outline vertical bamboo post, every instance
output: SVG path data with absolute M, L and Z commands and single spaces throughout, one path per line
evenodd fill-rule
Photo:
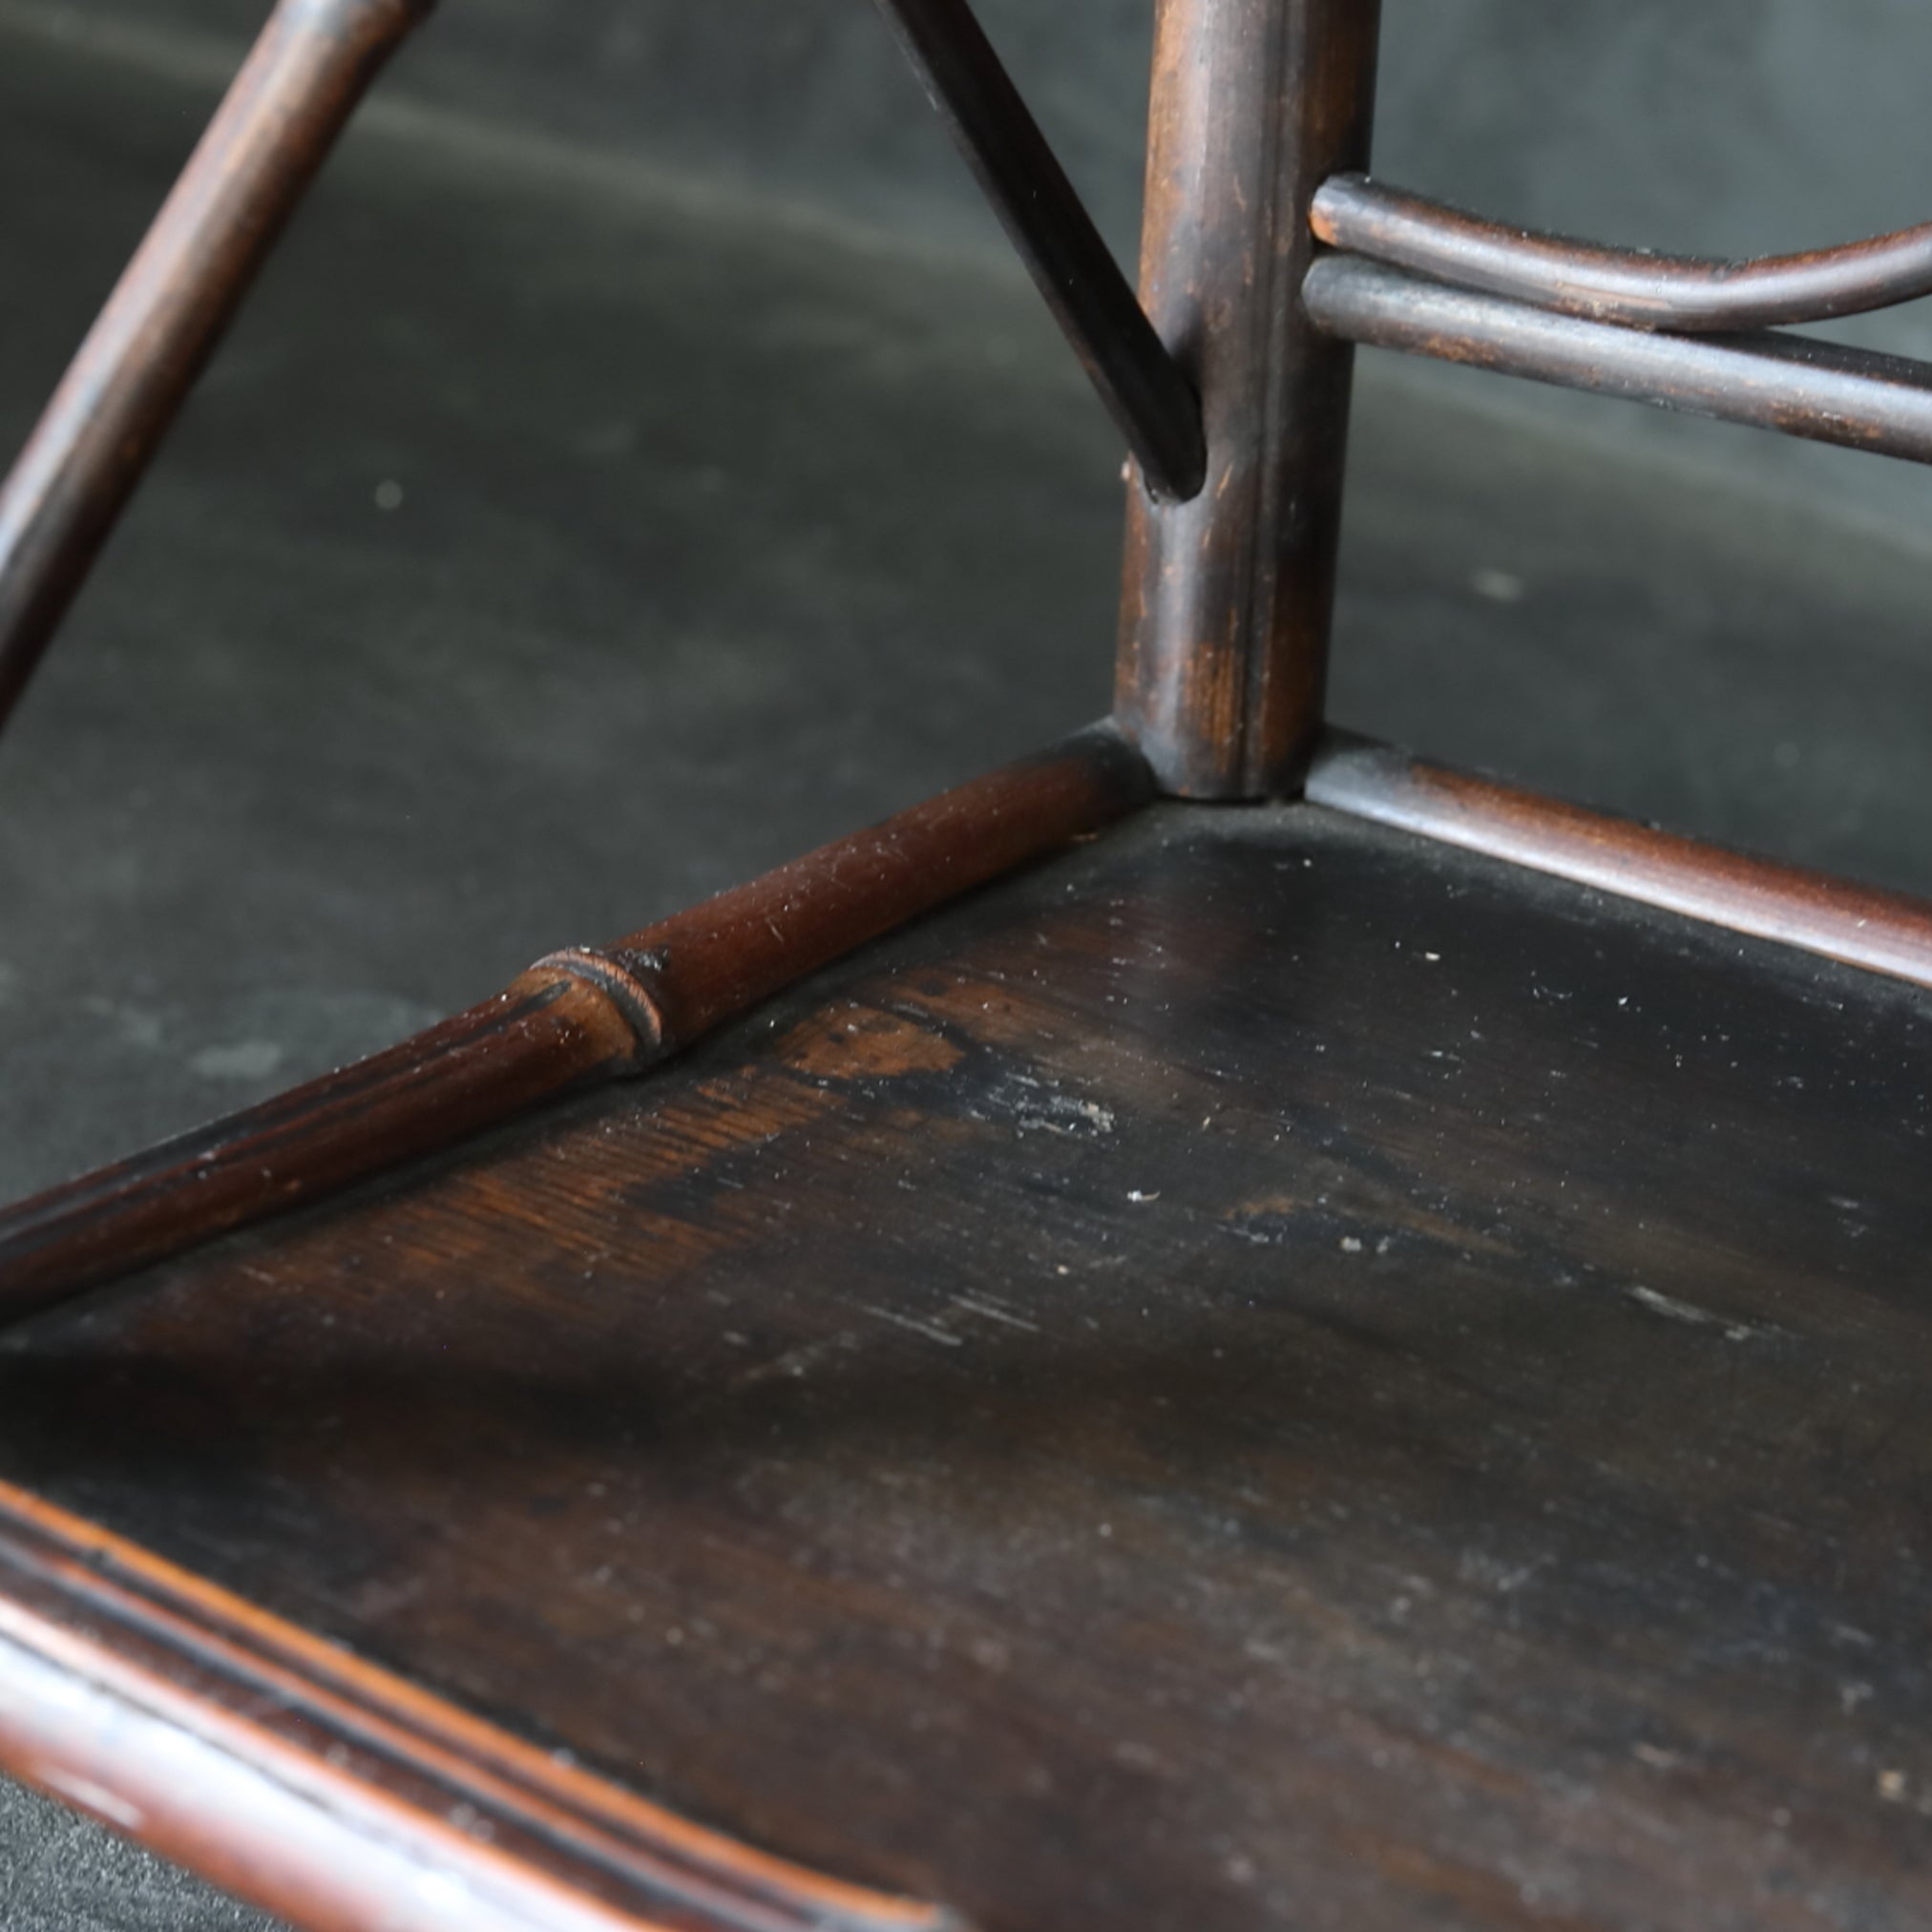
M 1298 788 L 1321 723 L 1353 368 L 1351 347 L 1320 337 L 1304 312 L 1300 292 L 1314 248 L 1308 213 L 1316 188 L 1332 174 L 1367 168 L 1378 36 L 1379 0 L 1159 0 L 1142 270 L 1142 300 L 1201 390 L 1208 455 L 1207 487 L 1186 504 L 1157 503 L 1136 473 L 1131 482 L 1116 714 L 1169 792 L 1199 798 L 1262 797 Z

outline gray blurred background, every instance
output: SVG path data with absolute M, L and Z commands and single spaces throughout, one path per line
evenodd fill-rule
M 1108 703 L 1121 452 L 865 0 L 448 0 L 401 59 L 276 262 L 0 750 L 0 1194 L 18 1195 L 377 1045 L 489 990 L 539 952 L 627 929 L 1098 715 Z M 1334 682 L 1342 723 L 1693 831 L 1916 890 L 1932 890 L 1924 744 L 1932 689 L 1926 474 L 1735 430 L 1365 357 Z M 1378 172 L 1496 216 L 1656 247 L 1735 254 L 1816 245 L 1926 217 L 1932 11 L 1889 0 L 1389 0 Z M 265 10 L 256 0 L 0 1 L 0 443 L 17 445 Z M 983 16 L 1119 249 L 1134 251 L 1151 0 L 982 0 Z M 259 1921 L 63 1812 L 0 1787 L 0 1922 L 10 1928 L 238 1926 Z M 1932 311 L 1838 326 L 1860 342 L 1932 354 Z

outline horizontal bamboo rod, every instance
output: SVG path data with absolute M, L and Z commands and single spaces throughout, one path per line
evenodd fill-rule
M 1317 261 L 1304 284 L 1304 301 L 1316 326 L 1337 339 L 1455 362 L 1557 386 L 1631 400 L 1916 462 L 1932 462 L 1932 365 L 1774 332 L 1730 337 L 1677 337 L 1564 316 L 1492 296 L 1460 290 L 1349 256 L 1332 255 Z
M 1872 239 L 1807 253 L 1732 262 L 1620 250 L 1482 220 L 1459 209 L 1353 174 L 1334 177 L 1321 187 L 1312 202 L 1312 224 L 1317 239 L 1353 255 L 1418 273 L 1453 284 L 1589 319 L 1675 332 L 1735 331 L 1822 321 L 1880 309 L 1932 294 L 1932 222 Z
M 1125 815 L 1152 796 L 1151 773 L 1112 725 L 1098 725 L 1036 757 L 1002 768 L 602 949 L 573 949 L 542 959 L 496 997 L 389 1050 L 0 1214 L 0 1320 L 17 1320 L 92 1286 L 461 1142 L 571 1090 L 640 1073 L 709 1030 L 867 942 L 1030 860 Z
M 1712 846 L 1618 816 L 1549 799 L 1521 788 L 1460 772 L 1354 736 L 1331 731 L 1315 758 L 1305 794 L 1311 802 L 1731 930 L 1923 986 L 1932 986 L 1932 903 Z

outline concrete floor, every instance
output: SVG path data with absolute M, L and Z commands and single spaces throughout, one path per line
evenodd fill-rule
M 378 1045 L 487 991 L 545 950 L 625 930 L 1100 714 L 1107 701 L 1119 523 L 1118 448 L 1023 284 L 1001 263 L 934 252 L 400 103 L 362 123 L 223 355 L 0 753 L 0 1194 L 18 1195 Z M 1700 458 L 1732 431 L 1695 427 L 1668 465 L 1579 443 L 1569 417 L 1365 366 L 1334 706 L 1348 724 L 1685 829 L 1902 886 L 1932 890 L 1926 556 L 1813 505 L 1717 485 Z M 16 443 L 207 111 L 205 83 L 0 27 L 0 444 Z M 0 1790 L 0 1922 L 10 1929 L 240 1927 L 263 1922 L 38 1799 Z

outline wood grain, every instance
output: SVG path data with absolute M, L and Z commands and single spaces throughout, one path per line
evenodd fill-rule
M 540 960 L 497 996 L 388 1050 L 0 1212 L 0 1319 L 29 1313 L 231 1228 L 258 1223 L 365 1178 L 433 1153 L 579 1087 L 634 1076 L 813 970 L 998 874 L 1137 808 L 1152 790 L 1147 767 L 1111 725 L 1102 724 L 990 773 L 602 948 L 566 948 Z
M 996 1932 L 1337 1925 L 1660 1932 L 1905 1932 L 1932 1917 L 1932 1677 L 1929 1673 L 1932 1341 L 1932 1012 L 1919 990 L 1314 807 L 1156 809 L 903 934 L 716 1038 L 645 1085 L 610 1089 L 442 1162 L 29 1324 L 0 1353 L 0 1474 L 698 1823 L 890 1894 L 938 1901 Z
M 200 1868 L 251 1901 L 331 1932 L 946 1932 L 946 1916 L 808 1873 L 697 1828 L 469 1716 L 76 1519 L 0 1484 L 0 1761 L 48 1793 Z

